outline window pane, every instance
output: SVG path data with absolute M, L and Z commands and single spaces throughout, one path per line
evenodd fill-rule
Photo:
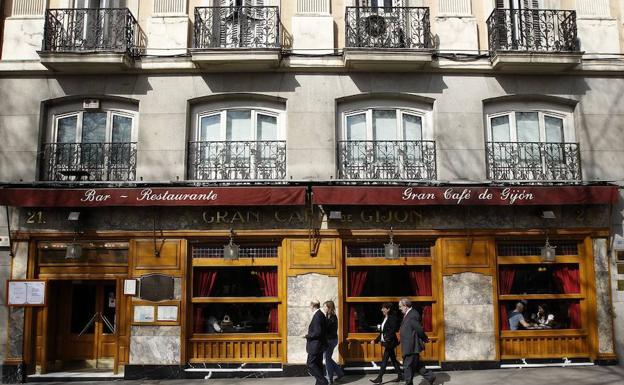
M 509 115 L 504 115 L 506 116 L 502 116 L 491 118 L 492 141 L 497 142 L 509 142 L 511 138 L 510 138 Z
M 57 124 L 57 135 L 56 142 L 61 143 L 75 143 L 76 141 L 77 115 L 72 116 L 58 119 Z
M 193 331 L 196 333 L 277 333 L 279 325 L 277 304 L 269 303 L 226 303 L 222 304 L 216 303 L 211 303 L 207 304 L 198 304 L 194 305 L 193 320 L 194 324 Z
M 562 119 L 549 116 L 545 116 L 545 124 L 546 138 L 546 142 L 555 142 L 559 143 L 563 142 L 563 121 Z
M 106 141 L 106 121 L 107 113 L 103 112 L 85 112 L 83 115 L 82 142 L 85 143 L 102 143 Z
M 421 117 L 413 115 L 407 114 L 403 114 L 403 140 L 422 140 L 422 121 Z
M 117 115 L 113 115 L 112 140 L 112 142 L 130 142 L 131 140 L 132 122 L 132 118 L 124 116 Z
M 268 115 L 258 114 L 257 117 L 257 139 L 270 141 L 271 140 L 278 140 L 277 117 Z
M 374 110 L 373 113 L 373 136 L 374 140 L 397 140 L 396 127 L 396 111 L 392 110 Z
M 236 110 L 227 112 L 226 140 L 231 141 L 240 141 L 253 140 L 253 136 L 251 124 L 251 110 Z
M 201 118 L 200 125 L 200 134 L 198 139 L 201 141 L 216 141 L 220 140 L 220 114 L 214 114 L 216 115 L 205 116 Z
M 367 135 L 366 132 L 366 119 L 365 114 L 359 114 L 355 115 L 347 116 L 347 121 L 346 140 L 366 140 Z
M 538 112 L 516 112 L 517 138 L 517 142 L 539 142 L 539 133 Z

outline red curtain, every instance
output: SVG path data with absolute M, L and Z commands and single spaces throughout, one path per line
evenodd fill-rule
M 420 296 L 432 296 L 431 277 L 431 270 L 424 268 L 423 269 L 413 270 L 409 271 L 410 282 L 414 291 L 415 295 Z
M 580 303 L 578 302 L 572 302 L 569 307 L 568 310 L 568 314 L 570 321 L 570 326 L 568 326 L 572 329 L 580 329 L 581 327 L 581 316 Z
M 278 331 L 278 311 L 277 307 L 273 307 L 270 311 L 269 316 L 269 332 L 272 333 L 277 333 Z
M 349 271 L 349 297 L 356 297 L 362 294 L 367 275 L 367 270 L 358 270 L 354 269 Z M 351 304 L 349 314 L 349 332 L 353 333 L 357 332 L 357 313 L 353 305 Z
M 515 271 L 512 266 L 500 266 L 499 271 L 499 289 L 501 295 L 510 294 L 512 288 L 515 275 Z M 509 326 L 507 309 L 504 303 L 499 303 L 500 314 L 500 318 L 501 330 L 509 330 Z
M 571 294 L 580 293 L 579 271 L 578 266 L 574 265 L 563 265 L 555 267 L 554 272 L 553 271 L 555 279 L 561 288 L 564 294 Z
M 257 276 L 259 283 L 263 296 L 272 297 L 277 297 L 277 271 L 274 269 L 262 269 L 257 272 Z
M 433 331 L 432 322 L 432 306 L 430 305 L 425 305 L 423 308 L 422 315 L 423 327 L 426 332 L 431 332 Z
M 199 270 L 195 279 L 195 296 L 200 297 L 209 297 L 211 294 L 215 284 L 217 275 L 217 270 L 201 270 L 200 272 Z M 199 306 L 195 308 L 194 331 L 196 333 L 200 333 L 204 332 L 204 319 L 203 308 Z

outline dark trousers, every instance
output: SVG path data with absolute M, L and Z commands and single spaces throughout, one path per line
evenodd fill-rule
M 410 354 L 405 356 L 403 362 L 404 372 L 405 385 L 412 385 L 415 373 L 418 373 L 430 383 L 433 383 L 435 377 L 434 373 L 426 369 L 421 363 L 419 358 L 419 354 Z
M 327 379 L 324 377 L 323 362 L 323 350 L 321 352 L 314 354 L 308 353 L 307 362 L 307 367 L 309 372 L 316 380 L 315 385 L 327 385 L 328 383 Z
M 397 359 L 395 349 L 397 348 L 394 346 L 384 346 L 383 356 L 378 377 L 381 379 L 385 372 L 389 361 L 391 361 L 394 367 L 398 377 L 402 377 L 402 373 L 400 365 Z

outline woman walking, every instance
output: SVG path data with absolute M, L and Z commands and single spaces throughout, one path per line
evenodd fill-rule
M 336 376 L 337 381 L 345 375 L 341 367 L 333 360 L 332 356 L 335 348 L 338 342 L 338 336 L 337 332 L 338 328 L 338 322 L 335 305 L 333 301 L 326 301 L 323 306 L 327 319 L 327 339 L 328 345 L 324 353 L 326 367 L 329 384 L 333 384 L 334 380 L 334 373 Z
M 400 323 L 397 316 L 392 311 L 392 303 L 383 303 L 381 310 L 384 317 L 381 325 L 379 327 L 379 333 L 375 340 L 371 341 L 374 343 L 381 343 L 384 348 L 383 357 L 378 376 L 370 381 L 376 384 L 382 384 L 382 378 L 384 374 L 389 360 L 391 360 L 399 377 L 394 382 L 401 382 L 403 379 L 401 368 L 396 357 L 395 349 L 399 344 L 396 334 L 399 331 Z

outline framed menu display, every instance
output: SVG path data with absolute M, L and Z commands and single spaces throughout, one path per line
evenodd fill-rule
M 7 283 L 7 301 L 6 299 L 7 306 L 46 306 L 46 281 L 40 280 L 9 280 Z
M 157 321 L 174 322 L 178 320 L 178 306 L 174 305 L 166 305 L 164 306 L 157 306 Z

